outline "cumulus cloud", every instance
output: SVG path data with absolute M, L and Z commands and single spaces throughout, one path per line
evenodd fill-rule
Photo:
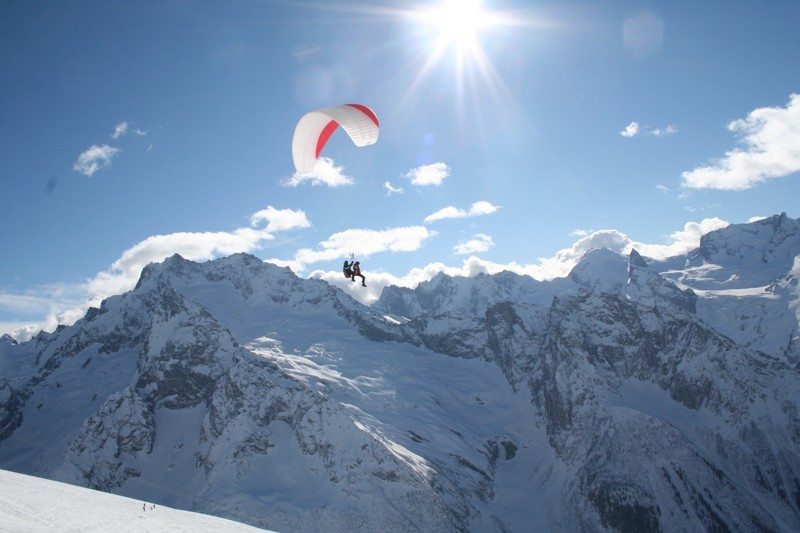
M 640 126 L 638 122 L 631 122 L 625 129 L 619 132 L 621 136 L 626 137 L 633 137 L 638 134 Z
M 73 165 L 73 170 L 90 177 L 99 170 L 103 168 L 110 167 L 112 160 L 116 154 L 120 152 L 120 149 L 103 144 L 105 145 L 93 145 L 88 149 L 80 154 L 78 158 Z
M 425 165 L 411 169 L 404 177 L 410 179 L 413 185 L 422 186 L 432 185 L 437 186 L 441 185 L 444 179 L 450 175 L 450 168 L 443 161 L 431 164 Z
M 538 279 L 551 279 L 567 275 L 586 252 L 593 249 L 606 248 L 618 253 L 627 254 L 634 248 L 643 255 L 654 259 L 661 260 L 678 255 L 687 253 L 699 246 L 701 236 L 707 233 L 728 226 L 727 222 L 718 218 L 709 218 L 699 222 L 689 222 L 685 224 L 683 229 L 672 233 L 668 238 L 668 244 L 650 244 L 634 241 L 624 233 L 611 229 L 596 231 L 578 240 L 569 248 L 561 250 L 552 258 L 541 259 L 538 265 L 526 267 L 525 272 Z
M 454 218 L 461 218 L 467 216 L 467 211 L 451 206 L 443 208 L 428 216 L 424 220 L 425 223 L 430 223 L 438 220 Z
M 270 205 L 265 209 L 254 213 L 250 218 L 250 224 L 255 227 L 261 222 L 268 222 L 265 231 L 270 232 L 275 232 L 298 228 L 307 228 L 311 225 L 307 218 L 305 213 L 301 210 L 283 209 L 276 209 Z
M 332 159 L 326 157 L 322 157 L 318 159 L 313 170 L 309 173 L 300 173 L 296 172 L 290 177 L 283 180 L 282 185 L 290 187 L 296 187 L 304 183 L 309 183 L 313 186 L 324 185 L 331 187 L 336 187 L 353 184 L 355 180 L 343 173 L 344 168 L 336 165 Z
M 437 234 L 422 226 L 411 226 L 409 227 L 399 227 L 382 230 L 358 229 L 351 229 L 333 234 L 315 249 L 299 249 L 295 256 L 295 264 L 300 265 L 302 270 L 305 265 L 347 257 L 352 251 L 360 257 L 365 257 L 382 252 L 410 252 L 419 249 L 425 240 Z
M 474 216 L 485 215 L 493 213 L 499 209 L 499 206 L 495 206 L 489 202 L 485 201 L 479 201 L 472 204 L 468 213 L 468 216 Z
M 494 244 L 492 237 L 483 233 L 479 233 L 474 235 L 472 239 L 466 242 L 456 245 L 453 249 L 455 254 L 463 255 L 488 251 Z
M 540 258 L 539 263 L 520 267 L 512 271 L 522 274 L 526 274 L 541 280 L 549 280 L 566 276 L 589 250 L 600 248 L 607 248 L 621 254 L 631 242 L 628 236 L 616 230 L 611 229 L 595 231 L 581 238 L 570 247 L 557 252 L 555 256 L 548 258 Z
M 671 234 L 667 244 L 648 244 L 635 241 L 625 234 L 616 230 L 610 229 L 596 231 L 581 238 L 570 247 L 559 251 L 551 258 L 540 258 L 536 264 L 521 265 L 517 263 L 499 264 L 472 257 L 458 270 L 461 274 L 455 274 L 450 270 L 451 275 L 474 275 L 480 272 L 491 274 L 506 270 L 523 275 L 527 275 L 539 280 L 550 280 L 568 275 L 585 253 L 593 249 L 606 248 L 618 253 L 627 254 L 634 248 L 644 256 L 659 260 L 687 253 L 699 246 L 701 236 L 711 231 L 725 227 L 728 223 L 718 218 L 709 218 L 699 222 L 687 222 L 684 228 Z
M 471 217 L 490 214 L 498 210 L 500 206 L 496 206 L 486 201 L 479 201 L 472 204 L 469 210 L 462 209 L 451 206 L 445 207 L 423 219 L 425 223 L 429 223 L 444 219 Z
M 628 253 L 633 247 L 643 255 L 651 258 L 661 260 L 678 255 L 685 254 L 699 246 L 702 235 L 729 226 L 728 222 L 716 217 L 711 217 L 698 222 L 689 222 L 685 224 L 683 229 L 676 231 L 669 235 L 667 244 L 649 244 L 638 242 L 633 242 L 622 251 Z
M 178 254 L 189 260 L 202 261 L 239 252 L 248 252 L 258 247 L 263 241 L 275 239 L 274 235 L 264 230 L 257 230 L 250 228 L 239 228 L 231 232 L 181 232 L 164 235 L 151 236 L 125 251 L 119 259 L 113 263 L 110 270 L 101 273 L 87 283 L 90 293 L 105 296 L 122 292 L 130 289 L 138 278 L 144 266 L 152 262 L 159 262 L 172 255 Z
M 754 109 L 746 118 L 733 121 L 727 127 L 740 139 L 741 147 L 726 152 L 725 156 L 713 161 L 709 165 L 700 167 L 682 174 L 682 185 L 687 188 L 729 190 L 745 190 L 767 180 L 782 177 L 800 171 L 800 94 L 792 94 L 786 107 L 769 107 Z

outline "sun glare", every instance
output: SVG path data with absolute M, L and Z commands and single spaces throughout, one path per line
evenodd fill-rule
M 446 46 L 452 44 L 460 46 L 467 44 L 476 38 L 476 34 L 483 26 L 488 25 L 489 21 L 482 9 L 479 0 L 445 0 L 441 6 L 427 13 L 428 20 L 437 28 L 441 44 Z
M 460 101 L 464 93 L 467 80 L 476 75 L 494 90 L 500 81 L 480 41 L 485 37 L 489 37 L 494 28 L 508 24 L 508 20 L 500 14 L 484 7 L 480 0 L 441 0 L 434 5 L 424 9 L 413 11 L 412 16 L 424 36 L 419 43 L 426 59 L 411 88 L 413 90 L 439 65 L 447 58 L 453 58 L 453 76 L 456 86 L 456 98 Z
M 395 69 L 396 74 L 391 83 L 392 87 L 403 87 L 396 107 L 401 110 L 408 104 L 421 98 L 428 99 L 434 86 L 438 96 L 446 95 L 456 112 L 457 119 L 462 120 L 470 114 L 480 114 L 485 106 L 478 103 L 490 101 L 510 110 L 516 107 L 514 99 L 493 63 L 493 56 L 502 53 L 502 48 L 511 45 L 514 39 L 513 28 L 533 25 L 525 11 L 500 10 L 489 0 L 419 0 L 404 8 L 347 7 L 361 14 L 396 20 L 403 23 L 404 37 L 395 41 L 409 58 L 409 62 Z

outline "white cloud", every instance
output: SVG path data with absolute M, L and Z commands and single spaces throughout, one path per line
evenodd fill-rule
M 625 129 L 619 132 L 621 136 L 631 138 L 640 135 L 648 135 L 658 137 L 665 137 L 677 133 L 677 127 L 673 125 L 669 125 L 663 128 L 646 128 L 641 126 L 639 122 L 633 121 Z
M 632 242 L 623 251 L 628 253 L 632 247 L 643 255 L 655 259 L 664 259 L 678 255 L 684 254 L 698 247 L 702 236 L 710 232 L 726 227 L 729 223 L 717 217 L 704 219 L 700 222 L 689 222 L 685 224 L 683 229 L 673 232 L 669 237 L 670 242 L 667 244 L 648 244 L 636 242 Z
M 668 125 L 667 127 L 663 128 L 655 128 L 649 131 L 648 134 L 658 137 L 663 137 L 671 135 L 677 133 L 678 130 L 676 126 L 672 125 Z
M 385 196 L 389 196 L 393 194 L 402 194 L 404 191 L 402 187 L 394 187 L 389 181 L 385 181 L 383 186 L 387 191 Z
M 493 213 L 499 209 L 499 206 L 495 206 L 489 202 L 485 201 L 479 201 L 472 204 L 468 213 L 469 217 L 476 216 L 485 215 Z
M 124 136 L 128 132 L 129 125 L 126 121 L 122 121 L 124 122 L 118 123 L 115 127 L 114 132 L 111 134 L 111 138 L 116 140 Z
M 120 152 L 120 149 L 106 145 L 94 145 L 80 154 L 73 166 L 73 170 L 90 177 L 99 170 L 110 166 L 112 160 L 116 154 Z
M 625 129 L 619 132 L 621 136 L 626 137 L 633 137 L 638 134 L 640 127 L 639 123 L 634 121 L 629 124 Z
M 265 241 L 275 239 L 274 235 L 266 231 L 249 228 L 239 228 L 231 232 L 204 232 L 200 233 L 184 232 L 152 236 L 126 250 L 118 260 L 113 263 L 110 270 L 101 273 L 87 283 L 90 293 L 103 297 L 123 292 L 132 288 L 145 265 L 154 262 L 159 262 L 176 253 L 187 259 L 195 261 L 203 261 L 240 252 L 249 252 L 257 248 Z
M 50 302 L 53 294 L 16 294 L 10 293 L 0 290 L 0 307 L 16 313 L 28 313 L 37 311 Z
M 616 230 L 599 230 L 579 239 L 571 247 L 558 251 L 554 257 L 548 258 L 539 258 L 539 264 L 523 266 L 514 272 L 530 275 L 536 279 L 547 280 L 566 276 L 579 261 L 587 251 L 598 248 L 607 248 L 620 254 L 631 241 L 627 236 Z
M 267 227 L 264 229 L 268 232 L 276 232 L 299 228 L 306 228 L 311 226 L 304 211 L 300 210 L 284 209 L 280 210 L 268 205 L 267 208 L 250 216 L 250 225 L 256 227 L 262 221 L 267 221 Z
M 51 284 L 33 287 L 24 294 L 16 294 L 0 291 L 0 309 L 7 310 L 18 316 L 35 316 L 44 318 L 37 322 L 20 320 L 0 323 L 0 334 L 7 332 L 20 341 L 28 340 L 41 330 L 52 331 L 60 324 L 72 324 L 84 315 L 89 305 L 89 295 L 84 284 Z
M 685 224 L 684 229 L 670 234 L 668 244 L 648 244 L 635 241 L 631 239 L 625 234 L 613 229 L 596 231 L 578 240 L 569 248 L 561 250 L 552 258 L 540 259 L 539 265 L 532 265 L 524 268 L 524 272 L 538 279 L 551 279 L 567 275 L 586 252 L 593 249 L 606 248 L 618 253 L 628 254 L 634 248 L 643 255 L 655 259 L 664 259 L 689 252 L 699 246 L 701 236 L 706 233 L 727 226 L 728 223 L 718 218 L 711 218 L 698 222 L 690 222 Z
M 295 262 L 302 267 L 321 261 L 327 261 L 339 258 L 348 257 L 351 252 L 361 258 L 382 252 L 407 252 L 414 251 L 420 248 L 425 240 L 437 234 L 423 226 L 394 227 L 386 230 L 351 229 L 333 234 L 326 240 L 319 243 L 318 249 L 300 249 L 295 256 Z
M 467 216 L 467 212 L 465 210 L 457 208 L 452 206 L 448 206 L 437 211 L 429 216 L 425 217 L 424 222 L 426 223 L 430 223 L 438 220 L 454 218 L 462 218 Z
M 482 233 L 474 234 L 473 239 L 457 245 L 453 248 L 455 254 L 463 255 L 488 251 L 494 244 L 492 237 Z
M 313 170 L 309 173 L 300 174 L 296 172 L 290 177 L 283 180 L 282 184 L 291 187 L 295 187 L 309 181 L 312 186 L 321 185 L 325 185 L 331 187 L 336 187 L 353 184 L 355 180 L 343 173 L 343 167 L 336 166 L 332 159 L 325 157 L 319 157 Z
M 709 165 L 700 167 L 682 174 L 684 187 L 702 189 L 735 190 L 745 190 L 770 179 L 782 177 L 800 171 L 800 94 L 792 94 L 786 107 L 771 107 L 754 109 L 745 119 L 735 120 L 728 125 L 729 130 L 740 137 L 742 148 L 736 148 L 727 152 L 724 157 L 714 161 Z
M 617 253 L 628 254 L 634 248 L 645 256 L 655 259 L 663 259 L 686 253 L 698 247 L 701 236 L 711 231 L 725 227 L 728 223 L 718 218 L 711 218 L 698 222 L 687 222 L 683 229 L 672 233 L 667 244 L 648 244 L 634 241 L 624 234 L 616 230 L 604 230 L 596 231 L 578 240 L 569 248 L 560 250 L 552 257 L 539 259 L 537 264 L 521 265 L 515 262 L 504 264 L 495 263 L 474 257 L 467 259 L 461 268 L 428 265 L 423 270 L 431 276 L 423 279 L 429 279 L 438 272 L 445 272 L 451 275 L 470 276 L 481 272 L 491 274 L 506 270 L 523 275 L 527 275 L 540 280 L 549 280 L 568 275 L 586 252 L 598 248 L 607 248 Z
M 479 201 L 472 204 L 469 210 L 462 209 L 451 206 L 445 207 L 423 219 L 425 223 L 429 223 L 444 219 L 471 217 L 479 216 L 493 213 L 501 208 L 486 201 Z
M 412 169 L 404 176 L 410 179 L 413 185 L 424 186 L 429 185 L 440 186 L 444 179 L 450 175 L 450 168 L 443 161 L 431 164 L 421 166 Z

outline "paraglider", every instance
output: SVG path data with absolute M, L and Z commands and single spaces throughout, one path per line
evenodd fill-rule
M 365 280 L 365 276 L 361 273 L 360 266 L 360 262 L 356 261 L 351 266 L 352 271 L 351 278 L 354 283 L 357 277 L 362 277 L 362 286 L 366 288 Z
M 349 263 L 345 260 L 343 268 L 343 272 L 345 277 L 352 280 L 354 282 L 356 281 L 355 277 L 362 277 L 362 286 L 366 287 L 365 280 L 365 276 L 361 273 L 360 266 L 360 262 L 357 261 Z
M 297 172 L 301 174 L 311 173 L 325 144 L 337 128 L 341 126 L 349 136 L 355 145 L 359 147 L 373 144 L 377 141 L 379 132 L 379 124 L 377 116 L 369 107 L 359 104 L 346 104 L 318 109 L 310 112 L 303 116 L 296 125 L 292 145 L 292 157 Z
M 343 265 L 343 273 L 346 279 L 350 279 L 354 282 L 356 281 L 356 277 L 362 277 L 362 286 L 366 287 L 365 280 L 365 276 L 361 273 L 359 261 L 354 261 L 354 252 L 349 252 L 350 262 L 346 258 Z

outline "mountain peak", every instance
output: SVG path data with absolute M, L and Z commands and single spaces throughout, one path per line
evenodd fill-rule
M 581 287 L 594 291 L 613 293 L 622 293 L 627 283 L 628 273 L 628 261 L 621 255 L 606 248 L 597 248 L 586 252 L 577 265 L 573 268 L 568 277 Z
M 785 213 L 743 224 L 734 224 L 702 235 L 699 249 L 688 257 L 687 265 L 688 269 L 704 269 L 702 289 L 734 289 L 768 285 L 789 270 L 800 247 L 800 221 L 788 217 Z M 711 265 L 719 270 L 715 273 L 707 269 Z
M 629 255 L 629 267 L 641 267 L 645 268 L 649 267 L 647 261 L 641 256 L 637 250 L 632 249 Z

